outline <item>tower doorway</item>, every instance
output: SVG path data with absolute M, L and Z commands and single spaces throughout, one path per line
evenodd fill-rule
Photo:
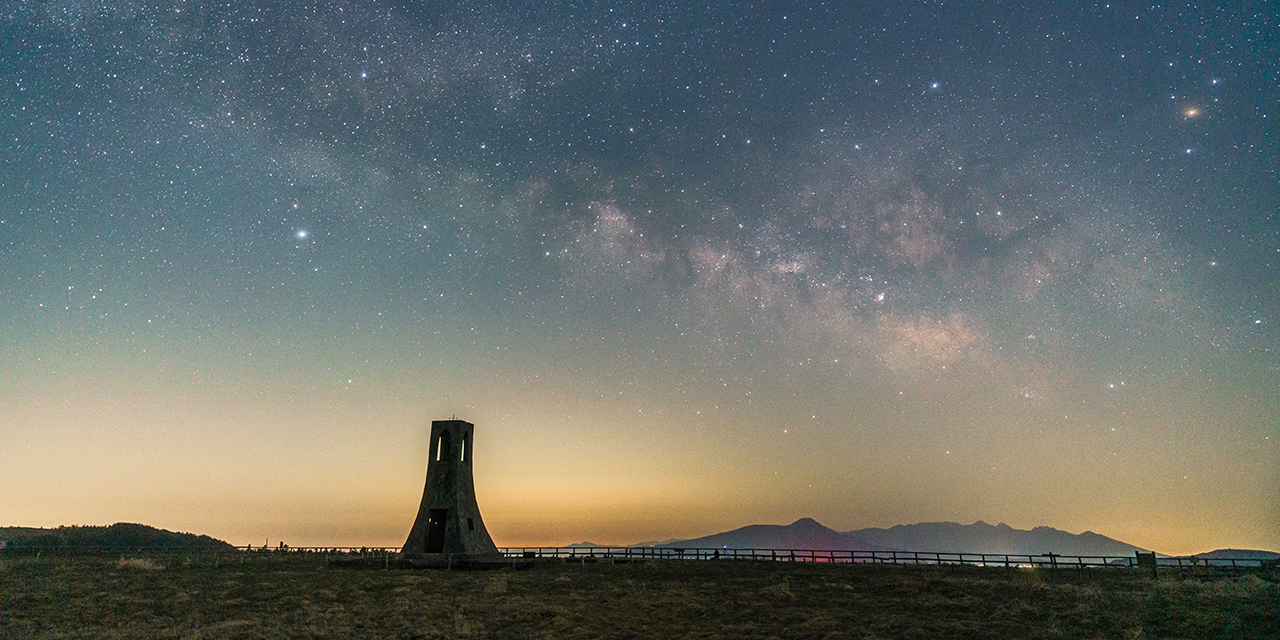
M 443 553 L 445 541 L 445 529 L 448 513 L 448 509 L 429 509 L 428 514 L 428 528 L 425 553 Z

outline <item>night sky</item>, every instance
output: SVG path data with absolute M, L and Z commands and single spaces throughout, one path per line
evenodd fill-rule
M 476 491 L 488 529 L 500 546 L 667 539 L 811 517 L 838 530 L 944 520 L 1089 530 L 1170 554 L 1225 547 L 1280 548 L 1280 10 L 1268 2 L 1169 3 L 871 2 L 316 2 L 5 2 L 0 25 L 0 525 L 47 526 L 134 521 L 246 543 L 401 545 L 422 497 L 430 421 L 455 416 L 476 423 Z

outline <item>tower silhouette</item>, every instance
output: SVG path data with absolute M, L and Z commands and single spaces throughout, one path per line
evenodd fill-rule
M 477 560 L 500 560 L 502 556 L 484 526 L 475 497 L 472 469 L 474 425 L 461 419 L 432 421 L 430 451 L 425 488 L 419 511 L 401 553 L 405 556 L 439 555 L 443 558 Z

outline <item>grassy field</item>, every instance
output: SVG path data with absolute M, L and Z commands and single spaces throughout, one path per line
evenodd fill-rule
M 1160 577 L 1129 570 L 1045 570 L 711 561 L 654 561 L 630 564 L 546 562 L 527 570 L 458 571 L 333 568 L 318 556 L 243 554 L 231 557 L 0 557 L 0 638 L 989 638 L 1280 638 L 1280 586 L 1272 576 Z

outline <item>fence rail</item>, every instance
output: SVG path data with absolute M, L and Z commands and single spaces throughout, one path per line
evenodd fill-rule
M 1139 566 L 1139 556 L 1125 556 L 1038 554 L 991 554 L 981 553 L 786 549 L 677 548 L 633 547 L 530 547 L 500 549 L 507 558 L 620 559 L 713 560 L 741 560 L 840 563 L 963 565 L 994 567 L 1077 568 L 1130 568 Z M 1193 556 L 1177 557 L 1155 557 L 1156 565 L 1161 568 L 1221 567 L 1226 568 L 1275 567 L 1275 561 L 1246 558 L 1200 558 Z
M 509 547 L 498 549 L 509 560 L 549 558 L 576 560 L 741 560 L 831 563 L 921 565 L 959 565 L 1013 568 L 1123 568 L 1150 567 L 1151 558 L 1144 559 L 1137 555 L 1127 556 L 1039 554 L 990 554 L 986 553 L 834 550 L 634 547 Z M 339 546 L 293 547 L 281 544 L 273 547 L 246 545 L 225 549 L 194 548 L 190 547 L 109 545 L 8 546 L 0 549 L 0 556 L 126 554 L 316 554 L 382 558 L 399 554 L 401 547 Z M 1183 569 L 1200 568 L 1236 569 L 1260 568 L 1274 570 L 1280 567 L 1277 560 L 1232 557 L 1204 558 L 1193 556 L 1156 556 L 1153 563 L 1159 568 Z
M 286 545 L 268 546 L 239 545 L 229 548 L 217 548 L 182 546 L 147 545 L 50 545 L 46 546 L 14 546 L 0 547 L 0 555 L 33 555 L 38 554 L 61 555 L 128 554 L 210 554 L 223 555 L 249 553 L 256 554 L 320 554 L 379 557 L 399 554 L 401 547 L 356 547 L 350 546 L 294 547 Z

